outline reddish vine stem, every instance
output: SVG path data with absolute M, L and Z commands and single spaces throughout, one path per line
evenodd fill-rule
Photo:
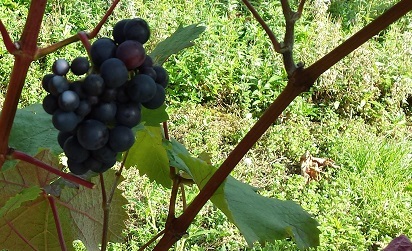
M 38 50 L 35 56 L 35 59 L 38 59 L 59 49 L 70 44 L 78 41 L 82 39 L 79 35 L 80 34 L 76 34 L 66 39 L 46 47 Z M 102 18 L 101 20 L 90 33 L 82 32 L 86 34 L 86 35 L 88 39 L 92 39 L 95 38 L 100 31 L 103 25 L 107 20 L 113 12 L 120 0 L 115 0 Z
M 108 236 L 109 220 L 110 206 L 108 202 L 107 197 L 104 180 L 103 174 L 100 173 L 99 175 L 101 187 L 102 197 L 103 220 L 101 248 L 101 251 L 105 251 L 107 248 Z
M 9 53 L 14 55 L 18 49 L 16 47 L 13 41 L 12 41 L 10 36 L 5 26 L 1 20 L 0 21 L 0 32 L 3 38 L 3 41 L 6 48 Z
M 167 231 L 153 250 L 158 251 L 167 250 L 182 237 L 189 226 L 201 209 L 227 177 L 241 159 L 247 152 L 257 141 L 261 136 L 277 118 L 284 109 L 302 92 L 308 90 L 322 73 L 376 34 L 404 15 L 412 9 L 412 1 L 408 0 L 402 0 L 371 23 L 350 38 L 336 49 L 318 61 L 307 69 L 297 68 L 290 77 L 287 86 L 230 154 L 201 190 L 200 192 L 182 215 L 173 221 L 174 228 Z
M 144 250 L 160 237 L 162 235 L 165 233 L 165 230 L 163 230 L 159 232 L 146 243 L 138 249 L 138 251 L 142 251 Z
M 262 27 L 265 31 L 271 41 L 275 51 L 279 53 L 281 53 L 281 46 L 276 37 L 272 31 L 266 23 L 255 9 L 250 3 L 250 2 L 246 0 L 242 0 L 243 2 L 251 12 L 256 20 L 257 20 Z
M 21 160 L 28 163 L 32 164 L 47 171 L 55 174 L 65 179 L 88 188 L 93 188 L 95 185 L 92 183 L 72 174 L 63 172 L 37 159 L 23 152 L 12 149 L 10 149 L 9 157 L 13 159 Z
M 58 212 L 55 202 L 55 200 L 53 196 L 47 196 L 49 203 L 50 206 L 52 210 L 53 216 L 55 223 L 58 236 L 60 245 L 62 251 L 66 251 L 67 249 L 66 242 L 65 244 L 63 232 L 62 230 L 61 223 Z

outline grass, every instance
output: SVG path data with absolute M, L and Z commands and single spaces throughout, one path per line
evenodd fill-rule
M 411 13 L 357 50 L 324 74 L 311 91 L 296 99 L 281 117 L 249 152 L 233 172 L 233 176 L 261 189 L 260 193 L 266 196 L 297 201 L 319 221 L 322 233 L 320 250 L 380 250 L 393 238 L 402 233 L 410 236 L 412 185 L 410 124 L 412 88 L 411 57 Z M 170 73 L 171 81 L 168 93 L 171 135 L 186 146 L 195 156 L 208 151 L 213 163 L 218 166 L 244 135 L 262 112 L 281 90 L 286 80 L 280 57 L 274 54 L 267 37 L 246 9 L 237 1 L 133 1 L 120 1 L 119 7 L 102 31 L 101 36 L 109 36 L 113 25 L 119 19 L 138 16 L 145 18 L 152 28 L 152 38 L 147 46 L 148 52 L 160 41 L 172 33 L 180 23 L 186 25 L 197 23 L 207 26 L 207 30 L 196 42 L 196 46 L 171 57 L 165 65 Z M 335 0 L 328 3 L 324 1 L 308 1 L 304 14 L 296 29 L 295 58 L 309 65 L 340 43 L 391 5 L 395 1 L 351 1 Z M 136 250 L 164 227 L 170 192 L 130 169 L 125 174 L 127 181 L 122 185 L 129 202 L 127 209 L 130 216 L 125 232 L 125 244 L 111 244 L 110 250 Z M 237 230 L 213 204 L 208 203 L 202 210 L 189 230 L 188 235 L 176 244 L 173 250 L 297 250 L 293 242 L 284 240 L 262 247 L 249 248 Z M 76 2 L 67 0 L 49 3 L 38 45 L 45 46 L 82 30 L 91 30 L 108 6 L 108 1 Z M 78 42 L 33 63 L 22 95 L 20 107 L 40 101 L 44 94 L 40 87 L 40 80 L 44 74 L 49 73 L 53 60 L 63 57 L 69 60 L 86 53 Z M 299 165 L 299 158 L 308 149 L 314 156 L 332 158 L 340 168 L 325 170 L 320 181 L 307 184 L 302 176 L 291 171 Z M 13 39 L 18 39 L 21 28 L 27 13 L 28 1 L 3 1 L 0 5 L 0 18 L 11 31 Z M 253 1 L 254 5 L 279 37 L 283 36 L 280 1 Z M 0 44 L 0 102 L 3 98 L 14 58 L 6 53 L 4 46 Z M 189 201 L 199 192 L 195 187 L 187 187 L 186 193 Z M 76 243 L 76 250 L 82 250 L 82 244 Z

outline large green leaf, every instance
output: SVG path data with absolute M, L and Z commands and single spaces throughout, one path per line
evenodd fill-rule
M 60 244 L 52 211 L 46 193 L 40 193 L 43 196 L 39 196 L 40 188 L 44 188 L 58 177 L 57 176 L 33 165 L 19 161 L 15 168 L 0 172 L 0 203 L 3 213 L 0 218 L 0 249 L 17 250 L 61 250 Z M 58 210 L 60 218 L 61 227 L 64 234 L 65 244 L 68 250 L 74 250 L 72 243 L 74 239 L 70 225 L 70 218 Z M 47 150 L 43 150 L 34 157 L 48 164 L 62 169 L 58 159 Z
M 166 111 L 166 106 L 164 103 L 162 106 L 156 109 L 148 109 L 144 107 L 142 107 L 141 114 L 142 115 L 141 120 L 146 126 L 157 126 L 161 123 L 166 121 L 170 118 L 169 117 Z
M 229 176 L 212 197 L 211 200 L 216 206 L 226 214 L 229 219 L 237 226 L 249 245 L 253 245 L 256 241 L 261 243 L 272 242 L 276 239 L 281 239 L 289 237 L 293 238 L 300 249 L 305 249 L 311 247 L 315 247 L 319 245 L 319 234 L 318 223 L 299 205 L 292 201 L 284 201 L 272 198 L 267 198 L 256 193 L 256 189 Z M 201 189 L 217 169 L 200 159 L 192 157 L 184 147 L 176 141 L 172 141 L 167 147 L 171 165 L 189 174 Z
M 159 43 L 156 47 L 150 54 L 153 59 L 155 63 L 160 65 L 164 63 L 170 56 L 177 53 L 182 50 L 195 44 L 192 41 L 199 37 L 200 35 L 206 28 L 205 26 L 199 26 L 198 24 L 195 24 L 184 27 L 181 24 L 174 33 L 163 41 Z
M 148 175 L 149 179 L 153 180 L 167 188 L 171 188 L 171 180 L 169 174 L 169 162 L 166 151 L 162 144 L 163 138 L 161 128 L 158 126 L 146 126 L 137 131 L 136 136 L 136 141 L 129 151 L 125 164 L 126 167 L 136 166 L 141 174 Z
M 70 225 L 74 233 L 75 238 L 81 240 L 88 250 L 100 250 L 99 245 L 102 239 L 104 212 L 102 208 L 103 200 L 100 181 L 99 177 L 94 177 L 91 181 L 97 185 L 94 189 L 89 189 L 84 187 L 74 188 L 66 187 L 62 189 L 60 199 L 56 201 L 59 205 L 60 211 L 66 214 L 69 219 L 71 219 Z M 124 197 L 121 190 L 116 187 L 113 199 L 110 205 L 109 216 L 108 239 L 112 242 L 120 242 L 124 239 L 122 232 L 125 228 L 125 222 L 128 216 L 124 207 L 128 202 Z M 107 194 L 109 194 L 112 187 L 116 179 L 115 171 L 111 169 L 103 174 L 104 182 Z
M 53 153 L 58 154 L 62 152 L 62 150 L 57 141 L 58 131 L 53 126 L 51 119 L 51 115 L 46 113 L 40 104 L 34 104 L 19 110 L 18 108 L 14 121 L 9 140 L 9 146 L 30 155 L 34 155 L 38 153 L 40 149 L 45 148 L 50 149 Z M 3 170 L 7 170 L 18 162 L 9 160 L 4 163 Z

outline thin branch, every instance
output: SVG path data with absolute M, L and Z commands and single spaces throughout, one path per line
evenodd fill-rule
M 306 1 L 307 0 L 301 0 L 301 1 L 298 8 L 297 13 L 297 14 L 300 18 L 303 12 L 304 5 Z
M 55 223 L 58 236 L 60 245 L 62 251 L 66 251 L 67 249 L 66 242 L 65 244 L 62 228 L 61 223 L 58 212 L 55 202 L 55 200 L 53 196 L 47 196 L 50 206 L 51 207 Z
M 259 23 L 265 31 L 269 37 L 269 38 L 271 41 L 275 51 L 279 53 L 281 53 L 281 46 L 276 37 L 272 31 L 261 17 L 256 10 L 250 3 L 248 0 L 242 0 L 243 2 L 251 12 L 255 18 Z
M 105 251 L 107 249 L 108 237 L 109 219 L 110 207 L 107 200 L 107 196 L 105 187 L 104 178 L 102 173 L 99 174 L 102 194 L 102 199 L 103 219 L 103 224 L 102 231 L 103 229 L 102 236 L 101 247 L 101 251 Z
M 181 191 L 182 203 L 183 210 L 184 212 L 187 208 L 187 204 L 185 192 L 185 188 L 183 183 L 181 183 L 180 186 Z
M 111 6 L 101 20 L 92 31 L 88 35 L 89 39 L 91 39 L 95 38 L 104 24 L 110 16 L 119 2 L 121 0 L 114 0 Z
M 144 250 L 155 241 L 162 235 L 165 233 L 165 230 L 163 230 L 159 232 L 146 243 L 138 249 L 138 251 L 142 251 Z
M 14 43 L 11 39 L 11 38 L 5 26 L 1 20 L 0 21 L 0 31 L 3 38 L 3 41 L 7 50 L 9 53 L 14 55 L 18 49 Z
M 127 159 L 129 152 L 130 151 L 126 151 L 126 152 L 124 156 L 123 160 L 119 169 L 115 174 L 116 176 L 115 180 L 113 184 L 107 201 L 108 205 L 110 205 L 113 199 L 117 186 L 119 183 L 120 177 L 121 179 L 121 174 L 124 168 L 125 163 Z
M 293 58 L 294 35 L 294 31 L 295 23 L 297 19 L 295 16 L 295 13 L 291 10 L 290 5 L 288 0 L 281 0 L 282 8 L 286 23 L 284 41 L 282 47 L 282 54 L 284 66 L 289 78 L 293 75 L 297 68 Z
M 92 39 L 96 37 L 99 32 L 104 24 L 110 16 L 114 10 L 120 0 L 115 0 L 110 7 L 101 20 L 90 33 L 88 33 L 84 31 L 79 32 L 79 33 L 59 42 L 56 43 L 46 47 L 38 49 L 37 54 L 36 52 L 35 58 L 36 60 L 61 48 L 70 44 L 78 41 L 83 39 L 81 34 L 84 33 L 87 37 L 88 39 Z
M 10 149 L 9 157 L 13 159 L 17 159 L 34 165 L 43 169 L 47 171 L 55 174 L 65 179 L 88 188 L 92 188 L 96 185 L 79 177 L 71 174 L 70 173 L 66 173 L 47 164 L 23 152 L 12 149 Z
M 167 229 L 171 226 L 171 224 L 175 218 L 175 212 L 178 190 L 179 190 L 180 180 L 179 176 L 176 175 L 174 179 L 173 180 L 173 184 L 171 192 L 168 214 L 165 226 L 166 230 Z

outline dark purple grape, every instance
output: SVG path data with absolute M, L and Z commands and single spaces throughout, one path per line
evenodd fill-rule
M 70 132 L 74 130 L 78 124 L 78 119 L 77 115 L 73 112 L 66 112 L 59 109 L 57 110 L 56 110 L 52 117 L 52 122 L 55 128 L 60 131 L 65 132 Z
M 114 27 L 112 33 L 113 38 L 116 43 L 119 44 L 125 41 L 124 28 L 125 24 L 131 19 L 124 19 L 122 20 L 117 22 Z
M 67 139 L 72 136 L 73 136 L 73 133 L 71 132 L 59 132 L 58 135 L 57 139 L 59 144 L 62 149 L 64 148 L 64 144 Z
M 76 175 L 82 175 L 89 171 L 89 168 L 82 163 L 77 163 L 69 159 L 68 160 L 68 167 L 70 171 L 71 172 Z
M 88 95 L 84 92 L 83 87 L 83 81 L 75 81 L 69 84 L 69 90 L 76 92 L 80 99 L 86 99 Z
M 164 103 L 165 99 L 165 89 L 159 84 L 157 84 L 157 90 L 155 95 L 152 99 L 147 102 L 142 103 L 143 106 L 149 109 L 156 109 L 158 108 Z
M 139 74 L 144 74 L 149 76 L 154 80 L 156 80 L 157 76 L 157 74 L 155 70 L 154 71 L 153 67 L 145 67 L 143 68 L 139 68 Z
M 89 101 L 87 100 L 81 100 L 78 107 L 75 111 L 76 114 L 82 118 L 86 117 L 91 111 L 92 109 L 92 107 Z
M 78 108 L 80 101 L 80 99 L 76 92 L 69 90 L 62 92 L 58 99 L 58 104 L 61 110 L 70 112 L 75 110 Z
M 149 26 L 146 21 L 140 18 L 136 18 L 129 20 L 124 26 L 124 33 L 126 40 L 135 40 L 143 44 L 147 42 L 150 36 L 150 30 Z
M 58 98 L 51 94 L 49 94 L 44 97 L 42 105 L 45 112 L 52 115 L 59 107 L 58 104 Z
M 105 86 L 105 82 L 103 78 L 99 75 L 97 74 L 89 74 L 85 79 L 82 85 L 82 87 L 85 93 L 89 96 L 98 96 L 103 93 Z
M 167 71 L 161 66 L 157 66 L 159 65 L 153 67 L 154 71 L 155 69 L 156 74 L 157 78 L 156 76 L 155 82 L 159 84 L 165 88 L 166 88 L 169 81 L 169 77 Z
M 127 87 L 129 82 L 126 82 L 126 84 L 117 89 L 116 101 L 119 103 L 126 103 L 130 101 L 130 99 L 127 93 Z
M 89 96 L 88 95 L 87 100 L 90 104 L 92 106 L 97 105 L 100 101 L 99 97 L 97 96 Z
M 119 59 L 115 58 L 112 58 L 107 60 L 101 65 L 100 70 L 101 77 L 104 79 L 105 86 L 108 88 L 115 88 L 119 87 L 124 84 L 127 80 L 129 75 L 128 71 L 124 63 Z
M 52 68 L 53 73 L 57 75 L 63 76 L 67 74 L 70 68 L 69 63 L 64 59 L 58 59 L 53 63 Z
M 70 68 L 73 74 L 79 76 L 87 73 L 90 67 L 90 65 L 87 57 L 76 57 L 72 62 Z
M 58 75 L 55 75 L 50 79 L 48 87 L 50 93 L 57 97 L 58 96 L 63 92 L 69 89 L 69 84 L 66 78 Z
M 143 46 L 140 42 L 132 40 L 126 40 L 118 46 L 118 48 L 116 52 L 116 57 L 123 61 L 129 71 L 137 68 L 138 67 L 144 62 L 146 55 L 146 54 L 145 50 Z
M 129 127 L 123 126 L 117 126 L 110 130 L 109 142 L 108 142 L 111 149 L 116 152 L 122 152 L 127 150 L 133 145 L 135 141 L 135 137 L 133 132 Z
M 92 170 L 91 168 L 92 171 L 98 173 L 102 173 L 110 169 L 116 162 L 116 158 L 115 158 L 110 161 L 112 162 L 102 163 L 101 162 L 101 166 L 93 168 Z
M 54 74 L 47 74 L 43 76 L 42 81 L 42 86 L 45 91 L 50 92 L 49 89 L 49 81 L 56 75 Z
M 109 136 L 109 131 L 105 124 L 99 121 L 90 119 L 84 121 L 78 126 L 77 133 L 77 138 L 79 142 L 85 149 L 90 150 L 96 150 L 104 146 L 108 142 Z
M 118 88 L 106 88 L 100 98 L 101 101 L 104 102 L 110 102 L 115 101 L 117 96 L 117 92 Z
M 126 126 L 131 128 L 139 124 L 139 123 L 141 119 L 141 110 L 139 105 L 135 103 L 126 103 L 124 104 L 118 104 L 116 116 L 116 121 L 118 124 Z
M 108 163 L 112 161 L 114 159 L 116 159 L 117 154 L 118 153 L 113 150 L 107 145 L 103 147 L 94 151 L 92 151 L 92 156 L 97 160 L 103 163 Z
M 84 161 L 84 165 L 90 170 L 99 174 L 101 169 L 102 171 L 103 163 L 99 161 L 92 157 L 91 157 Z
M 148 55 L 146 55 L 144 62 L 139 66 L 139 71 L 140 69 L 140 68 L 151 67 L 153 67 L 153 59 Z
M 132 101 L 137 102 L 147 102 L 153 98 L 155 96 L 157 87 L 155 82 L 150 76 L 143 74 L 138 74 L 131 79 L 130 83 L 127 87 L 127 93 Z
M 117 47 L 115 43 L 112 39 L 108 38 L 100 38 L 94 42 L 91 46 L 90 51 L 91 59 L 93 63 L 96 67 L 100 67 L 103 62 L 108 59 L 115 57 Z
M 65 154 L 69 160 L 70 159 L 72 162 L 79 163 L 83 162 L 90 157 L 90 152 L 81 146 L 75 136 L 71 136 L 65 141 L 63 149 Z
M 109 103 L 100 103 L 95 107 L 92 110 L 90 116 L 93 119 L 95 119 L 104 123 L 106 123 L 114 120 L 116 113 L 117 107 L 115 102 L 111 102 Z

